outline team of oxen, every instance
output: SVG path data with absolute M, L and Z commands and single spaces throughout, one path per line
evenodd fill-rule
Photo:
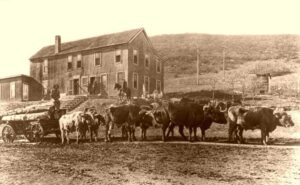
M 213 123 L 224 124 L 229 124 L 228 135 L 228 139 L 230 142 L 234 141 L 240 143 L 244 143 L 243 130 L 253 129 L 261 129 L 261 138 L 262 144 L 267 145 L 270 132 L 274 131 L 277 126 L 288 127 L 295 125 L 290 117 L 284 110 L 262 107 L 245 108 L 240 104 L 236 104 L 229 102 L 223 102 L 211 101 L 207 103 L 202 103 L 184 98 L 176 101 L 152 102 L 145 103 L 141 105 L 133 103 L 118 105 L 111 105 L 105 109 L 105 113 L 102 115 L 98 114 L 94 109 L 87 109 L 83 111 L 74 112 L 70 114 L 63 115 L 59 120 L 62 142 L 63 144 L 65 136 L 69 144 L 69 133 L 76 131 L 77 144 L 80 138 L 86 138 L 87 130 L 90 135 L 90 142 L 93 138 L 97 141 L 99 125 L 105 125 L 105 141 L 111 141 L 111 132 L 114 127 L 122 129 L 122 137 L 127 137 L 128 141 L 136 140 L 135 135 L 136 126 L 141 128 L 141 140 L 146 140 L 146 132 L 149 127 L 161 127 L 162 131 L 162 140 L 166 141 L 171 133 L 173 134 L 174 127 L 178 126 L 180 135 L 186 140 L 193 141 L 197 141 L 197 129 L 200 128 L 201 132 L 201 140 L 205 141 L 205 132 Z M 188 129 L 189 133 L 188 139 L 184 134 L 184 128 Z

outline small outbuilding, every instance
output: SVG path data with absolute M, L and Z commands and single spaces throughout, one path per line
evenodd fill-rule
M 258 90 L 260 94 L 263 94 L 270 93 L 271 89 L 270 86 L 271 74 L 269 73 L 258 73 L 256 74 L 257 78 L 257 81 L 259 86 Z
M 0 101 L 34 101 L 41 100 L 43 96 L 43 89 L 42 84 L 41 84 L 33 78 L 29 76 L 25 75 L 16 75 L 14 76 L 6 77 L 0 79 Z

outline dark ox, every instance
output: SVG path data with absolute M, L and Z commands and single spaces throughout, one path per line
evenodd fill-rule
M 238 143 L 244 143 L 243 132 L 244 130 L 248 130 L 261 129 L 261 140 L 262 144 L 266 145 L 268 141 L 269 137 L 269 133 L 275 130 L 277 126 L 288 127 L 293 126 L 294 124 L 290 116 L 284 111 L 280 112 L 275 111 L 270 108 L 261 107 L 257 107 L 249 109 L 246 109 L 240 106 L 234 106 L 229 108 L 228 112 L 229 130 L 229 136 L 228 140 L 231 141 L 233 132 L 235 136 Z
M 126 105 L 112 106 L 107 109 L 106 112 L 106 133 L 105 140 L 107 141 L 111 141 L 111 131 L 112 129 L 115 124 L 118 128 L 122 126 L 122 131 L 125 131 L 127 134 L 128 141 L 136 140 L 135 135 L 135 127 L 137 126 L 141 126 L 142 132 L 142 139 L 146 139 L 146 130 L 152 123 L 152 117 L 150 116 L 138 106 L 133 104 L 128 104 Z
M 82 137 L 86 138 L 86 132 L 87 130 L 90 134 L 90 142 L 92 142 L 94 136 L 95 141 L 97 141 L 98 135 L 98 131 L 101 124 L 105 125 L 105 120 L 103 116 L 99 114 L 92 114 L 88 112 L 83 115 L 84 129 Z
M 205 132 L 211 125 L 214 122 L 222 124 L 226 124 L 227 122 L 225 113 L 227 109 L 225 104 L 220 103 L 216 105 L 203 105 L 196 103 L 185 101 L 186 102 L 173 103 L 169 103 L 168 107 L 168 111 L 170 119 L 169 131 L 167 132 L 167 138 L 170 130 L 176 125 L 180 126 L 179 127 L 179 132 L 184 139 L 186 139 L 183 132 L 183 128 L 186 127 L 189 129 L 189 140 L 192 141 L 192 133 L 194 133 L 194 140 L 197 140 L 197 127 L 201 127 L 202 136 L 202 140 L 205 140 Z M 225 106 L 225 108 L 221 108 Z
M 170 122 L 170 118 L 169 114 L 167 110 L 164 106 L 157 105 L 154 107 L 153 116 L 154 118 L 156 123 L 160 126 L 161 126 L 162 130 L 162 141 L 165 141 L 166 139 L 166 131 L 169 126 Z M 172 131 L 173 133 L 173 130 Z
M 139 113 L 139 121 L 138 121 L 136 126 L 139 126 L 141 129 L 141 140 L 147 140 L 147 129 L 152 126 L 154 126 L 153 120 L 153 116 L 151 114 L 151 107 L 147 106 L 140 106 L 141 109 Z

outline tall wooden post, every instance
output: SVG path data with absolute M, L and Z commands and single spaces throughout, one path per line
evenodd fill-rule
M 197 46 L 197 76 L 196 74 L 197 81 L 197 85 L 199 85 L 199 57 L 198 44 Z
M 223 79 L 225 85 L 225 48 L 223 48 Z

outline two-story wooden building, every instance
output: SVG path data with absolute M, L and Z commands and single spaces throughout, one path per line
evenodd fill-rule
M 145 90 L 151 94 L 154 90 L 163 91 L 164 83 L 163 84 L 164 67 L 144 29 L 137 29 L 85 39 L 69 42 L 61 43 L 61 36 L 56 36 L 54 45 L 44 47 L 30 58 L 30 75 L 42 84 L 45 90 L 52 88 L 54 84 L 59 84 L 61 93 L 74 94 L 88 94 L 88 85 L 94 81 L 98 82 L 103 86 L 102 90 L 110 96 L 116 96 L 118 92 L 114 88 L 115 83 L 121 83 L 126 80 L 133 96 L 142 96 L 143 84 L 145 84 Z

